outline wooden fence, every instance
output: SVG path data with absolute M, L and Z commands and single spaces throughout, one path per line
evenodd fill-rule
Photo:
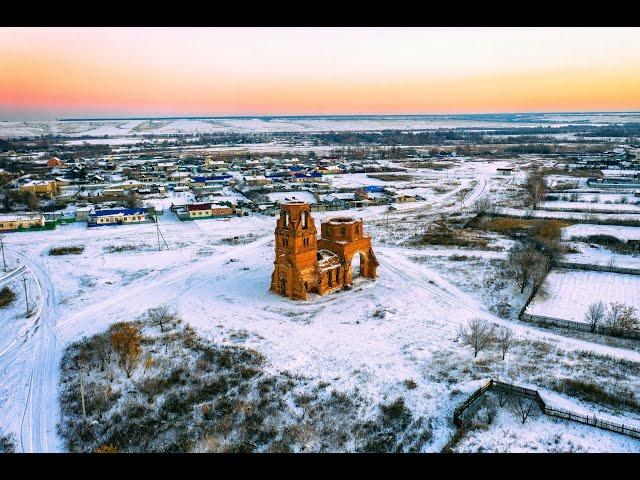
M 463 423 L 461 417 L 462 415 L 471 405 L 474 402 L 488 390 L 493 386 L 493 380 L 491 379 L 481 387 L 472 393 L 465 401 L 465 402 L 454 410 L 454 415 L 453 420 L 456 427 L 461 427 Z
M 590 416 L 548 406 L 538 391 L 491 379 L 481 387 L 475 391 L 458 407 L 454 410 L 453 421 L 455 425 L 459 428 L 463 426 L 462 414 L 479 398 L 487 391 L 491 389 L 499 389 L 515 395 L 523 396 L 531 399 L 537 403 L 543 413 L 550 416 L 573 421 L 640 439 L 640 429 L 624 425 L 625 424 L 600 419 L 595 416 Z
M 640 268 L 624 267 L 620 267 L 612 265 L 606 265 L 583 263 L 570 262 L 566 261 L 559 262 L 559 267 L 570 269 L 575 269 L 593 271 L 607 272 L 627 274 L 636 275 L 640 275 Z
M 574 223 L 596 224 L 607 225 L 630 226 L 640 226 L 640 214 L 617 214 L 620 215 L 631 215 L 623 218 L 608 218 L 604 217 L 595 218 L 591 218 L 589 213 L 579 212 L 573 212 L 576 216 L 557 216 L 551 215 L 552 211 L 535 210 L 536 214 L 524 212 L 520 213 L 509 213 L 499 210 L 487 214 L 488 216 L 497 217 L 502 217 L 533 220 L 565 220 Z M 561 214 L 564 212 L 556 212 Z M 547 214 L 544 212 L 550 212 Z
M 541 211 L 556 212 L 578 213 L 585 214 L 602 214 L 606 215 L 611 214 L 628 214 L 635 215 L 640 214 L 640 209 L 634 208 L 624 208 L 624 206 L 635 205 L 633 204 L 619 204 L 623 207 L 619 210 L 596 208 L 582 207 L 578 206 L 574 207 L 557 207 L 546 204 L 539 207 Z
M 585 322 L 580 322 L 544 316 L 525 313 L 524 308 L 520 316 L 521 320 L 542 325 L 551 325 L 574 330 L 587 332 L 591 332 L 591 325 Z M 621 338 L 625 338 L 637 340 L 640 339 L 640 331 L 628 332 L 623 332 L 615 331 L 608 327 L 603 325 L 597 325 L 593 333 L 614 336 Z

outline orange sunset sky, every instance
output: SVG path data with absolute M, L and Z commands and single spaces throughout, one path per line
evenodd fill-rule
M 414 114 L 565 111 L 640 111 L 640 28 L 0 28 L 0 120 L 45 119 L 68 116 L 281 115 L 330 114 Z

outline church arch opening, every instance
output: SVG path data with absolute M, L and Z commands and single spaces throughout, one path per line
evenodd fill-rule
M 354 256 L 351 262 L 352 272 L 352 280 L 363 275 L 363 271 L 364 263 L 365 259 L 363 253 L 357 252 Z

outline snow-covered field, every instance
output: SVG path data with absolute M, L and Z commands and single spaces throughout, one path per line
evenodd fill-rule
M 600 115 L 586 115 L 580 119 L 572 116 L 551 116 L 547 114 L 541 114 L 537 116 L 510 121 L 480 117 L 472 118 L 461 116 L 406 116 L 322 117 L 280 117 L 184 119 L 63 121 L 32 121 L 28 122 L 0 121 L 0 137 L 37 136 L 51 134 L 70 136 L 110 136 L 119 137 L 148 134 L 183 134 L 229 132 L 273 132 L 362 131 L 390 129 L 399 130 L 419 130 L 439 128 L 471 128 L 528 127 L 548 124 L 548 120 L 553 117 L 554 127 L 586 122 L 596 125 L 606 122 L 633 122 L 638 120 L 638 114 Z
M 584 317 L 589 305 L 595 302 L 601 301 L 605 304 L 612 302 L 618 302 L 635 307 L 640 310 L 640 276 L 605 272 L 564 270 L 557 270 L 550 273 L 547 278 L 547 287 L 548 293 L 545 298 L 536 297 L 528 306 L 526 312 L 532 315 L 537 315 L 579 322 L 586 322 Z
M 585 237 L 595 235 L 610 235 L 624 241 L 629 240 L 640 240 L 640 227 L 617 226 L 590 224 L 576 224 L 563 228 L 563 238 L 569 240 L 579 237 Z
M 539 205 L 539 208 L 546 210 L 570 210 L 578 212 L 605 211 L 615 213 L 640 213 L 640 205 L 635 204 L 635 200 L 633 200 L 628 204 L 597 203 L 585 202 L 572 202 L 564 201 L 544 202 Z
M 563 259 L 568 262 L 594 265 L 620 267 L 625 268 L 640 269 L 640 254 L 620 254 L 614 253 L 603 247 L 581 243 L 576 245 L 581 252 L 566 254 Z
M 512 208 L 499 208 L 497 213 L 514 216 L 520 218 L 525 218 L 529 217 L 536 218 L 548 218 L 574 220 L 599 221 L 627 221 L 640 222 L 640 212 L 636 213 L 601 213 L 579 212 L 570 212 L 547 210 L 534 210 L 519 208 Z
M 292 301 L 268 292 L 274 257 L 274 217 L 254 216 L 196 222 L 177 222 L 171 214 L 160 216 L 160 228 L 171 250 L 158 250 L 155 224 L 85 229 L 81 223 L 58 227 L 56 231 L 17 233 L 4 236 L 7 254 L 14 266 L 18 260 L 29 269 L 28 286 L 35 314 L 25 321 L 20 296 L 2 315 L 0 326 L 0 429 L 16 434 L 19 451 L 59 451 L 63 448 L 54 428 L 60 416 L 56 396 L 60 360 L 65 345 L 86 335 L 101 332 L 114 322 L 135 319 L 150 307 L 165 303 L 175 304 L 185 322 L 210 339 L 223 344 L 230 342 L 229 331 L 249 332 L 242 344 L 264 354 L 272 371 L 285 370 L 323 381 L 344 393 L 356 389 L 362 397 L 388 403 L 401 395 L 412 412 L 433 419 L 433 439 L 424 450 L 439 451 L 455 431 L 450 419 L 453 409 L 488 376 L 500 376 L 520 384 L 541 385 L 553 377 L 576 375 L 592 378 L 596 366 L 603 381 L 617 374 L 616 383 L 628 389 L 638 385 L 638 375 L 627 367 L 640 363 L 640 352 L 577 339 L 493 315 L 483 302 L 483 294 L 462 282 L 463 268 L 456 278 L 410 258 L 424 251 L 381 241 L 393 232 L 414 232 L 425 225 L 425 213 L 453 212 L 463 206 L 469 208 L 480 196 L 496 188 L 495 165 L 481 162 L 446 171 L 417 174 L 419 182 L 445 185 L 445 191 L 429 190 L 427 202 L 400 205 L 390 216 L 384 206 L 345 212 L 315 213 L 316 224 L 329 217 L 346 214 L 363 218 L 380 264 L 377 281 L 357 280 L 354 288 L 304 302 Z M 514 329 L 519 343 L 504 363 L 493 352 L 484 352 L 477 358 L 457 340 L 460 326 L 476 315 Z M 591 451 L 638 451 L 638 443 L 620 435 L 595 433 L 587 427 L 571 428 L 564 433 L 565 442 L 579 442 Z M 509 432 L 497 448 L 516 450 L 525 446 L 512 436 L 524 435 L 528 427 L 506 419 L 499 424 Z M 54 257 L 47 255 L 51 247 L 84 245 L 83 254 Z M 483 262 L 467 266 L 469 276 L 481 276 L 477 269 L 500 256 L 492 251 Z M 626 372 L 621 376 L 615 362 L 627 362 Z M 18 293 L 22 284 L 15 278 L 10 285 Z M 618 412 L 637 421 L 638 413 Z M 418 384 L 414 389 L 406 389 L 408 379 Z M 362 407 L 373 416 L 373 403 Z M 628 287 L 632 297 L 640 285 Z

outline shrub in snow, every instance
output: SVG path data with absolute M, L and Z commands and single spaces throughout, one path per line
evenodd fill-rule
M 11 434 L 4 434 L 0 431 L 0 453 L 15 453 L 15 437 Z
M 7 306 L 11 303 L 12 303 L 15 298 L 15 293 L 8 287 L 3 287 L 0 291 L 0 308 Z

